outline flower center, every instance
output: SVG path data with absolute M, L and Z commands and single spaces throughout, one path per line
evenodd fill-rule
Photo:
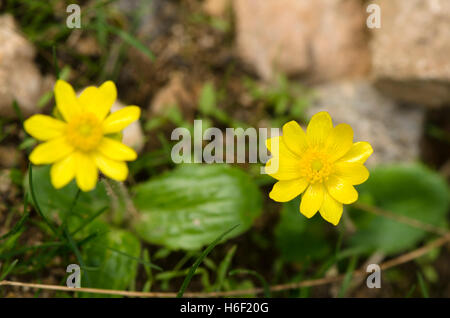
M 320 160 L 316 159 L 311 162 L 311 166 L 312 170 L 317 172 L 320 171 L 323 166 L 322 162 Z
M 86 152 L 91 150 L 98 146 L 103 136 L 103 132 L 101 123 L 95 115 L 91 113 L 84 113 L 74 118 L 68 123 L 67 130 L 67 136 L 68 140 L 74 147 L 78 149 Z
M 319 151 L 312 149 L 305 152 L 301 159 L 300 167 L 302 176 L 307 179 L 309 183 L 323 182 L 327 180 L 332 171 L 332 165 L 325 154 Z

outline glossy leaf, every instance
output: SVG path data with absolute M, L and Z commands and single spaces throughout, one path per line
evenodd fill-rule
M 163 245 L 172 249 L 198 249 L 211 242 L 226 230 L 237 224 L 241 225 L 223 239 L 225 239 L 239 235 L 247 230 L 261 211 L 261 196 L 259 190 L 248 175 L 239 169 L 223 165 L 205 165 L 194 164 L 181 166 L 174 170 L 146 183 L 137 186 L 134 190 L 136 195 L 134 201 L 141 217 L 134 224 L 135 229 L 141 238 L 151 243 Z
M 328 224 L 324 223 L 319 214 L 310 219 L 308 219 L 299 212 L 300 199 L 299 197 L 289 202 L 284 204 L 281 213 L 280 220 L 275 229 L 276 245 L 280 251 L 283 259 L 287 261 L 301 261 L 319 259 L 329 254 L 331 250 L 331 246 L 326 239 L 326 228 Z
M 449 193 L 445 181 L 440 175 L 421 165 L 391 165 L 377 168 L 371 171 L 371 175 L 367 182 L 359 187 L 360 195 L 360 200 L 366 199 L 379 208 L 420 221 L 420 222 L 446 228 L 446 216 L 449 206 Z M 350 241 L 351 245 L 368 251 L 379 250 L 389 254 L 397 253 L 412 248 L 427 235 L 425 231 L 382 216 L 377 216 L 368 212 L 351 208 L 351 215 L 358 229 Z
M 136 277 L 140 254 L 140 241 L 132 234 L 123 230 L 113 229 L 109 229 L 107 225 L 99 222 L 89 226 L 89 231 L 104 232 L 98 239 L 92 240 L 83 247 L 82 252 L 84 260 L 86 264 L 89 276 L 90 287 L 97 288 L 107 289 L 126 290 L 135 281 Z M 87 287 L 84 283 L 82 276 L 82 287 Z M 105 296 L 93 295 L 88 296 L 104 297 Z
M 74 180 L 62 189 L 55 189 L 50 181 L 50 166 L 33 166 L 33 182 L 36 199 L 43 214 L 47 219 L 52 220 L 58 219 L 62 220 L 71 207 L 78 190 Z M 107 195 L 103 184 L 99 182 L 94 190 L 80 193 L 75 206 L 73 208 L 71 217 L 74 224 L 76 219 L 81 220 L 88 216 L 93 214 L 105 207 L 109 206 L 110 200 Z M 27 190 L 29 181 L 28 176 L 24 179 Z M 35 202 L 29 198 L 29 202 Z

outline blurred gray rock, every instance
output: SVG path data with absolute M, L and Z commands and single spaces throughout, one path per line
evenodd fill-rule
M 370 45 L 372 56 L 373 72 L 377 88 L 399 100 L 432 106 L 438 106 L 446 103 L 450 104 L 450 0 L 378 0 L 373 3 L 379 4 L 381 9 L 381 28 L 372 30 L 372 40 Z
M 381 163 L 414 161 L 419 155 L 419 146 L 424 118 L 425 109 L 419 107 L 401 106 L 392 100 L 380 94 L 369 82 L 363 81 L 345 82 L 320 86 L 316 88 L 317 100 L 307 111 L 310 116 L 320 111 L 328 111 L 333 119 L 333 125 L 344 123 L 351 125 L 354 131 L 354 141 L 369 141 L 375 151 L 366 163 L 370 166 Z
M 118 9 L 123 14 L 133 21 L 137 26 L 137 38 L 145 44 L 150 44 L 157 37 L 170 31 L 170 26 L 173 22 L 174 16 L 176 9 L 176 5 L 174 2 L 163 0 L 117 0 L 119 1 L 114 1 L 112 5 Z
M 366 30 L 365 20 L 366 16 L 362 1 L 332 0 L 234 0 L 233 5 L 235 11 L 238 53 L 242 59 L 254 68 L 263 79 L 270 80 L 279 72 L 291 75 L 304 75 L 313 80 L 319 81 L 350 77 L 357 77 L 368 73 L 370 66 L 369 52 L 365 34 Z
M 37 103 L 43 93 L 52 89 L 53 81 L 52 77 L 43 77 L 34 63 L 35 51 L 31 43 L 26 40 L 20 33 L 12 16 L 8 14 L 0 15 L 0 116 L 12 118 L 16 117 L 16 113 L 12 106 L 14 100 L 16 100 L 25 118 L 26 117 L 39 111 Z

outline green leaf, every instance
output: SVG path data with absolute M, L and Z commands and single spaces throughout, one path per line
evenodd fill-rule
M 83 246 L 82 253 L 89 274 L 90 282 L 90 286 L 85 286 L 82 276 L 82 287 L 87 287 L 108 289 L 125 290 L 135 281 L 139 262 L 140 250 L 141 249 L 139 240 L 132 234 L 123 230 L 111 229 L 107 233 L 92 241 Z M 97 222 L 88 228 L 92 231 L 95 227 L 97 231 L 103 231 L 108 230 L 108 225 L 100 222 Z M 94 295 L 89 294 L 89 296 L 98 296 Z M 88 296 L 84 294 L 81 296 Z M 94 268 L 94 270 L 89 269 Z
M 417 220 L 423 223 L 444 227 L 446 223 L 446 216 L 449 206 L 449 193 L 446 183 L 440 175 L 421 165 L 415 164 L 413 165 L 394 165 L 379 167 L 371 171 L 371 175 L 367 182 L 359 187 L 360 198 L 366 197 L 376 206 L 382 209 Z M 351 215 L 358 229 L 350 241 L 351 245 L 362 248 L 368 252 L 379 250 L 387 254 L 393 254 L 407 250 L 413 247 L 423 239 L 427 233 L 420 229 L 380 216 L 376 215 L 351 207 Z
M 33 166 L 33 183 L 36 197 L 35 197 L 42 212 L 45 217 L 50 220 L 58 219 L 63 220 L 70 209 L 78 189 L 74 180 L 62 189 L 55 189 L 51 183 L 49 174 L 50 166 L 41 166 L 39 167 Z M 86 217 L 94 214 L 109 205 L 110 200 L 102 183 L 98 183 L 96 188 L 89 192 L 83 192 L 80 194 L 71 216 L 71 220 L 75 219 L 81 220 Z M 29 190 L 29 178 L 25 178 L 25 188 Z M 34 200 L 28 200 L 31 202 L 34 204 Z M 75 221 L 69 224 L 78 223 Z M 72 230 L 74 228 L 68 227 Z
M 240 223 L 239 228 L 227 235 L 224 239 L 236 236 L 246 231 L 261 212 L 262 199 L 259 190 L 248 175 L 241 170 L 224 165 L 207 165 L 194 164 L 180 166 L 176 169 L 157 178 L 142 184 L 134 188 L 135 195 L 134 204 L 140 212 L 141 218 L 133 223 L 138 236 L 151 243 L 163 245 L 172 249 L 184 249 L 189 250 L 198 249 L 208 244 L 221 234 L 226 229 Z
M 282 259 L 292 262 L 310 260 L 321 259 L 331 252 L 331 246 L 327 241 L 325 235 L 326 225 L 318 214 L 309 220 L 299 212 L 300 196 L 294 200 L 284 204 L 281 213 L 281 218 L 275 229 L 276 244 L 281 253 Z

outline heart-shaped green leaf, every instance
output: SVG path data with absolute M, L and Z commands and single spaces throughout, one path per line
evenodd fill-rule
M 87 268 L 87 273 L 89 277 L 89 287 L 106 289 L 125 290 L 134 282 L 136 277 L 140 254 L 140 242 L 134 235 L 126 231 L 117 229 L 109 228 L 106 224 L 99 222 L 89 225 L 89 232 L 103 233 L 97 238 L 87 243 L 83 246 L 82 250 L 83 258 Z M 82 287 L 87 287 L 87 279 L 82 276 Z M 105 295 L 89 294 L 89 297 L 94 296 L 103 297 Z
M 55 189 L 50 181 L 50 166 L 34 166 L 32 172 L 34 189 L 39 206 L 42 212 L 47 219 L 52 220 L 56 218 L 62 219 L 72 206 L 78 190 L 74 180 L 62 189 Z M 89 192 L 81 192 L 72 211 L 71 219 L 83 219 L 105 207 L 109 206 L 109 199 L 106 193 L 103 183 L 98 183 L 95 189 Z M 28 176 L 25 177 L 25 187 L 29 189 L 28 180 Z M 30 195 L 28 202 L 34 203 Z M 31 191 L 28 191 L 29 196 Z
M 236 236 L 246 231 L 261 212 L 261 195 L 258 188 L 247 174 L 241 170 L 224 165 L 207 165 L 193 164 L 191 165 L 184 165 L 155 179 L 139 185 L 134 190 L 136 195 L 134 201 L 141 217 L 134 224 L 135 229 L 140 237 L 151 243 L 164 245 L 172 249 L 198 249 L 210 243 L 222 233 L 233 226 L 239 224 L 237 228 L 223 239 Z
M 318 213 L 315 217 L 308 219 L 299 212 L 300 197 L 284 204 L 281 213 L 280 220 L 275 229 L 276 244 L 281 253 L 281 257 L 287 261 L 300 261 L 320 259 L 330 253 L 331 249 L 331 245 L 326 239 L 326 226 L 329 226 L 323 220 Z
M 415 165 L 395 165 L 380 167 L 372 170 L 369 180 L 359 187 L 360 199 L 368 198 L 373 205 L 385 210 L 417 220 L 421 222 L 445 228 L 446 224 L 446 216 L 449 206 L 449 194 L 447 185 L 441 176 L 427 168 L 419 164 Z M 418 228 L 381 216 L 378 216 L 350 207 L 351 215 L 358 229 L 350 241 L 351 245 L 368 251 L 379 250 L 387 254 L 397 253 L 411 248 L 426 236 L 426 232 Z

